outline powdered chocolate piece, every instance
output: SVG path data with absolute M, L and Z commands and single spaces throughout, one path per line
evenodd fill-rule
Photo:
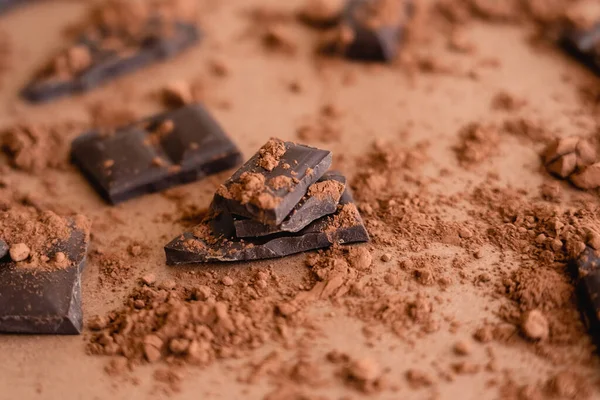
M 600 255 L 593 248 L 588 246 L 574 263 L 577 282 L 577 293 L 584 320 L 596 342 L 600 344 Z
M 66 240 L 57 240 L 49 253 L 50 257 L 54 257 L 58 253 L 62 252 L 71 263 L 67 268 L 52 270 L 27 266 L 21 266 L 7 258 L 0 262 L 0 332 L 11 333 L 54 334 L 77 334 L 81 332 L 82 324 L 81 289 L 80 276 L 85 264 L 88 241 L 86 232 L 73 225 L 72 235 Z
M 107 135 L 97 131 L 88 132 L 74 140 L 72 146 L 72 156 L 73 160 L 105 199 L 114 204 L 143 194 L 155 192 L 177 185 L 194 181 L 239 165 L 242 159 L 238 149 L 203 106 L 197 104 L 184 107 L 149 118 L 117 130 L 114 134 Z
M 6 241 L 0 240 L 0 259 L 4 258 L 8 253 L 9 249 L 9 247 L 7 243 L 5 242 Z
M 587 28 L 581 28 L 571 25 L 566 28 L 562 35 L 561 43 L 566 50 L 573 56 L 586 65 L 596 73 L 600 75 L 600 20 L 592 26 Z
M 330 171 L 309 188 L 308 192 L 287 217 L 279 226 L 270 225 L 266 225 L 251 219 L 242 219 L 234 216 L 234 223 L 236 236 L 240 238 L 265 236 L 283 232 L 297 232 L 303 229 L 312 222 L 318 219 L 336 212 L 341 196 L 345 190 L 346 178 L 338 172 Z
M 412 2 L 405 0 L 349 0 L 343 17 L 343 29 L 349 28 L 348 34 L 342 34 L 345 57 L 368 61 L 392 61 L 398 53 L 400 43 L 404 35 L 405 27 L 408 18 L 412 12 Z
M 345 244 L 369 241 L 369 236 L 356 207 L 350 192 L 346 190 L 343 195 L 337 212 L 333 216 L 324 217 L 314 222 L 298 233 L 283 233 L 263 238 L 245 239 L 238 239 L 234 237 L 234 230 L 233 219 L 230 214 L 222 213 L 211 220 L 206 221 L 194 228 L 193 232 L 186 232 L 165 246 L 167 264 L 173 265 L 193 263 L 243 261 L 275 258 L 331 246 L 336 243 Z
M 99 85 L 157 62 L 171 58 L 198 42 L 200 38 L 200 32 L 194 25 L 177 21 L 170 23 L 167 28 L 153 17 L 146 22 L 148 32 L 134 38 L 128 37 L 117 46 L 112 45 L 114 37 L 105 37 L 102 30 L 83 35 L 76 44 L 54 59 L 34 78 L 22 92 L 23 97 L 32 102 L 42 102 L 66 95 L 87 91 Z
M 271 225 L 280 225 L 306 193 L 308 187 L 322 177 L 331 164 L 332 160 L 331 152 L 289 142 L 284 142 L 278 139 L 271 139 L 245 164 L 228 180 L 218 189 L 214 197 L 211 207 L 214 211 L 221 211 L 251 218 L 263 223 Z

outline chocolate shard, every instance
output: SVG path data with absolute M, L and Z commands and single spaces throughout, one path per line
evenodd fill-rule
M 234 167 L 240 164 L 242 160 L 241 153 L 203 106 L 196 104 L 154 116 L 122 128 L 111 134 L 95 131 L 87 133 L 75 139 L 72 144 L 72 159 L 104 199 L 114 204 L 145 194 L 160 191 L 173 186 L 195 181 L 205 177 Z
M 170 25 L 170 29 L 156 27 L 154 32 L 135 38 L 134 43 L 129 43 L 116 49 L 109 46 L 114 37 L 105 37 L 95 31 L 91 34 L 84 34 L 72 47 L 56 57 L 42 70 L 35 77 L 22 91 L 22 96 L 32 102 L 44 102 L 62 96 L 84 92 L 92 89 L 102 84 L 150 65 L 173 57 L 192 46 L 200 40 L 201 36 L 200 32 L 196 26 L 188 23 L 176 21 Z M 155 19 L 148 19 L 148 25 L 156 24 Z M 128 42 L 132 38 L 128 38 L 122 42 Z M 68 67 L 56 67 L 63 64 Z
M 240 238 L 255 237 L 260 237 L 285 232 L 298 232 L 307 226 L 312 222 L 322 217 L 335 213 L 341 197 L 345 189 L 346 181 L 345 177 L 338 172 L 329 171 L 320 178 L 317 182 L 310 186 L 307 193 L 296 206 L 282 223 L 278 226 L 268 225 L 249 219 L 234 216 L 234 223 L 236 236 Z
M 8 254 L 9 248 L 8 244 L 4 241 L 0 239 L 0 260 L 6 256 Z
M 20 5 L 30 1 L 31 0 L 0 0 L 0 13 L 7 11 L 12 8 Z
M 330 166 L 332 161 L 331 152 L 277 139 L 271 139 L 245 164 L 217 190 L 210 209 L 250 218 L 269 225 L 280 225 L 306 193 L 309 186 L 321 178 Z
M 595 341 L 600 344 L 600 255 L 592 248 L 588 246 L 574 263 L 574 272 L 577 288 L 577 295 L 582 313 L 583 319 Z
M 59 241 L 54 245 L 49 254 L 52 258 L 57 252 L 63 252 L 72 263 L 67 267 L 62 269 L 50 270 L 20 266 L 9 259 L 5 261 L 0 261 L 0 332 L 9 333 L 52 334 L 80 334 L 83 324 L 81 294 L 81 273 L 84 269 L 88 242 L 87 234 L 82 230 L 73 226 L 73 231 L 69 239 L 64 241 Z
M 234 234 L 235 230 L 232 216 L 226 213 L 222 213 L 196 226 L 192 232 L 185 232 L 165 246 L 167 264 L 172 265 L 195 263 L 246 261 L 282 257 L 302 252 L 328 247 L 334 244 L 345 244 L 369 241 L 369 236 L 353 200 L 350 192 L 347 188 L 343 195 L 337 212 L 333 215 L 324 217 L 312 223 L 298 233 L 283 233 L 262 238 L 244 239 L 235 238 Z
M 561 44 L 566 51 L 588 67 L 597 74 L 600 75 L 600 20 L 590 26 L 586 27 L 578 27 L 573 24 L 568 24 L 561 36 Z
M 347 33 L 342 32 L 342 39 L 345 57 L 366 61 L 391 61 L 397 56 L 401 42 L 405 33 L 406 24 L 412 12 L 412 2 L 408 0 L 348 0 L 342 19 L 343 29 L 350 29 Z

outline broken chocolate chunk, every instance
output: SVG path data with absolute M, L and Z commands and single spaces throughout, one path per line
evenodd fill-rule
M 583 318 L 591 334 L 596 342 L 600 344 L 600 256 L 593 247 L 587 246 L 577 259 L 573 264 L 575 277 L 577 286 L 577 296 Z
M 69 238 L 65 240 L 57 240 L 48 253 L 50 258 L 57 259 L 64 257 L 63 262 L 70 262 L 65 268 L 53 269 L 46 269 L 41 266 L 24 266 L 12 261 L 7 257 L 0 261 L 0 332 L 9 333 L 54 334 L 80 334 L 82 327 L 81 286 L 80 277 L 85 264 L 86 253 L 88 244 L 88 235 L 84 230 L 72 225 L 73 229 Z
M 201 34 L 195 25 L 184 20 L 166 16 L 161 7 L 153 7 L 151 0 L 145 4 L 138 2 L 109 1 L 93 13 L 92 23 L 86 24 L 77 43 L 56 56 L 39 72 L 22 92 L 23 97 L 32 102 L 42 102 L 66 95 L 87 91 L 99 85 L 157 62 L 171 58 L 198 42 Z
M 412 13 L 412 2 L 405 0 L 349 0 L 343 15 L 340 37 L 340 44 L 346 57 L 353 59 L 368 61 L 390 61 L 395 58 L 404 35 L 408 19 Z
M 583 9 L 582 18 L 577 18 L 572 15 L 561 35 L 561 43 L 564 49 L 570 54 L 588 67 L 597 74 L 600 75 L 600 15 L 591 15 L 591 13 L 584 14 L 587 12 Z M 596 14 L 600 14 L 598 11 L 600 9 L 595 3 L 591 5 L 596 7 Z
M 322 177 L 331 164 L 332 160 L 331 152 L 289 142 L 284 142 L 278 139 L 271 139 L 245 164 L 228 180 L 218 189 L 214 197 L 211 209 L 250 218 L 265 224 L 274 225 L 280 225 L 306 193 L 308 187 Z
M 234 217 L 234 223 L 236 236 L 240 238 L 265 236 L 283 232 L 298 232 L 317 219 L 335 213 L 341 197 L 345 189 L 346 178 L 338 172 L 328 172 L 318 181 L 310 186 L 307 193 L 280 225 L 267 225 L 251 219 Z
M 9 248 L 8 244 L 4 241 L 0 239 L 0 259 L 4 258 L 8 253 L 9 249 Z
M 72 159 L 105 200 L 115 204 L 145 194 L 160 191 L 176 185 L 192 182 L 213 174 L 235 167 L 241 163 L 242 157 L 238 149 L 208 112 L 199 103 L 151 117 L 119 129 L 113 133 L 94 131 L 85 134 L 72 141 Z
M 165 246 L 167 264 L 173 265 L 193 263 L 246 261 L 281 257 L 307 251 L 328 247 L 334 244 L 345 244 L 369 241 L 369 236 L 348 188 L 342 196 L 336 213 L 322 218 L 312 223 L 298 233 L 282 233 L 262 238 L 244 239 L 236 239 L 233 217 L 229 214 L 223 213 L 210 217 L 191 231 L 184 233 Z
M 12 8 L 20 5 L 30 1 L 31 0 L 0 0 L 0 13 L 2 13 Z

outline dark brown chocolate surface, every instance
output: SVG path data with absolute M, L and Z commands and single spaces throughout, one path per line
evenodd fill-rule
M 145 194 L 160 191 L 170 187 L 198 180 L 210 175 L 235 167 L 241 163 L 241 155 L 236 146 L 202 105 L 195 104 L 148 118 L 110 133 L 94 131 L 85 134 L 72 141 L 72 158 L 103 198 L 114 204 Z
M 36 266 L 23 266 L 6 258 L 0 261 L 0 332 L 7 333 L 52 334 L 77 334 L 81 332 L 83 325 L 81 290 L 81 274 L 85 266 L 88 243 L 87 234 L 79 229 L 74 229 L 69 239 L 65 241 L 60 241 L 54 244 L 49 254 L 50 258 L 59 252 L 64 253 L 71 264 L 65 268 L 50 270 Z

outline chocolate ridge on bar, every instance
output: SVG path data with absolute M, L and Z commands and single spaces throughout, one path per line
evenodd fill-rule
M 351 32 L 351 39 L 349 43 L 344 43 L 344 53 L 347 58 L 368 61 L 390 61 L 395 58 L 404 35 L 405 25 L 413 11 L 412 1 L 408 0 L 348 0 L 342 19 L 343 27 L 349 28 Z
M 192 232 L 185 232 L 165 246 L 167 265 L 174 265 L 194 263 L 247 261 L 282 257 L 302 252 L 328 247 L 334 244 L 345 244 L 369 241 L 369 236 L 354 202 L 350 192 L 347 188 L 343 195 L 337 212 L 333 215 L 324 217 L 314 222 L 298 233 L 283 233 L 261 238 L 247 239 L 234 238 L 234 229 L 232 215 L 225 213 L 221 213 L 197 226 Z
M 73 230 L 69 238 L 53 245 L 48 255 L 52 257 L 59 252 L 63 252 L 72 263 L 63 269 L 47 270 L 20 266 L 7 256 L 0 260 L 0 332 L 7 333 L 52 334 L 79 334 L 83 326 L 81 292 L 81 274 L 85 266 L 87 248 L 89 239 L 87 233 L 78 228 L 71 222 Z
M 330 167 L 332 160 L 331 152 L 291 142 L 285 142 L 278 139 L 271 139 L 247 162 L 229 179 L 218 189 L 214 196 L 211 209 L 250 218 L 265 224 L 274 225 L 280 225 L 306 193 L 309 186 L 316 182 Z
M 235 167 L 241 163 L 242 157 L 236 146 L 202 105 L 195 104 L 157 115 L 116 130 L 112 133 L 93 131 L 76 138 L 72 144 L 72 159 L 104 199 L 114 204 L 145 194 L 160 191 L 176 185 L 192 182 L 213 174 Z
M 102 39 L 97 38 L 92 35 L 83 35 L 72 48 L 84 53 L 84 57 L 90 57 L 89 66 L 65 79 L 54 76 L 45 76 L 48 67 L 40 72 L 22 91 L 22 96 L 32 102 L 44 102 L 58 97 L 87 91 L 105 82 L 135 71 L 152 64 L 171 58 L 187 49 L 200 40 L 202 34 L 194 24 L 176 21 L 172 25 L 169 35 L 161 34 L 149 36 L 132 46 L 134 50 L 129 47 L 121 51 L 104 48 Z M 147 23 L 152 24 L 153 20 Z M 67 49 L 67 58 L 69 54 Z
M 578 28 L 570 23 L 563 31 L 561 37 L 561 44 L 567 52 L 594 71 L 596 74 L 600 75 L 600 20 L 587 29 Z
M 317 219 L 336 212 L 341 197 L 345 189 L 346 179 L 341 173 L 334 171 L 329 171 L 310 187 L 307 193 L 281 224 L 276 226 L 263 224 L 254 220 L 234 216 L 235 233 L 238 238 L 255 237 L 265 236 L 283 232 L 298 232 Z M 317 192 L 311 193 L 312 189 L 319 189 L 329 183 L 333 184 L 326 193 Z

